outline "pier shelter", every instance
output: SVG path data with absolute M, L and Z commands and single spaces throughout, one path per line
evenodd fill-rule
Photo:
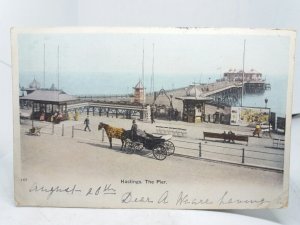
M 20 102 L 22 105 L 22 101 L 31 102 L 32 104 L 32 110 L 31 119 L 34 119 L 50 121 L 51 117 L 56 114 L 60 114 L 63 120 L 67 117 L 67 110 L 68 104 L 69 104 L 77 100 L 77 98 L 71 95 L 69 95 L 62 91 L 54 90 L 55 91 L 46 89 L 48 90 L 39 89 L 41 90 L 36 90 L 26 96 L 20 97 Z
M 186 122 L 193 123 L 197 123 L 202 122 L 205 114 L 205 103 L 213 100 L 212 99 L 212 98 L 204 96 L 200 90 L 194 85 L 191 85 L 186 91 L 186 96 L 181 97 L 177 97 L 175 98 L 183 101 L 182 120 Z
M 176 99 L 180 99 L 184 102 L 183 103 L 182 120 L 186 122 L 193 123 L 198 123 L 203 121 L 203 118 L 205 114 L 205 103 L 212 100 L 210 99 L 212 98 L 202 97 L 204 98 L 186 97 L 179 97 Z

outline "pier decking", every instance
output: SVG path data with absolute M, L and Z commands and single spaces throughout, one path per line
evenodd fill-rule
M 69 112 L 78 111 L 82 111 L 80 112 L 86 111 L 88 115 L 91 112 L 94 116 L 97 112 L 100 116 L 104 114 L 108 116 L 113 114 L 117 119 L 119 115 L 122 115 L 129 119 L 133 116 L 137 116 L 141 119 L 143 119 L 148 116 L 149 112 L 150 109 L 140 104 L 130 104 L 128 103 L 126 104 L 118 102 L 111 102 L 92 100 L 86 101 L 88 100 L 82 100 L 75 102 L 71 102 L 68 104 L 67 111 Z

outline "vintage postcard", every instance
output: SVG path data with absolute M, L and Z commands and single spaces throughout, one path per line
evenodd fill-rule
M 12 41 L 14 122 L 14 153 L 15 201 L 18 206 L 95 207 L 104 208 L 155 208 L 188 209 L 279 208 L 288 206 L 288 190 L 292 89 L 295 51 L 295 32 L 286 30 L 183 28 L 60 28 L 20 29 L 12 28 Z

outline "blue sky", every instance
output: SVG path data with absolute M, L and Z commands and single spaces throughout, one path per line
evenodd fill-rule
M 123 73 L 135 77 L 140 76 L 142 68 L 142 51 L 144 45 L 145 58 L 144 62 L 145 74 L 151 74 L 152 68 L 152 55 L 153 42 L 155 45 L 154 58 L 154 66 L 155 74 L 173 74 L 179 76 L 207 74 L 220 74 L 231 68 L 242 69 L 243 42 L 246 38 L 246 53 L 245 70 L 255 69 L 266 75 L 277 76 L 288 75 L 288 63 L 289 41 L 288 37 L 274 36 L 210 35 L 188 34 L 118 34 L 107 33 L 103 34 L 23 34 L 19 36 L 19 59 L 20 65 L 19 69 L 21 73 L 43 73 L 44 61 L 44 43 L 46 47 L 46 73 L 51 74 L 57 73 L 57 46 L 60 46 L 60 74 L 81 73 Z

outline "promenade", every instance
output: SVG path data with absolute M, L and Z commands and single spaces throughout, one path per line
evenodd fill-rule
M 221 194 L 226 190 L 232 193 L 238 193 L 238 196 L 246 196 L 254 198 L 262 197 L 273 200 L 282 192 L 283 174 L 279 172 L 227 163 L 218 162 L 211 160 L 197 159 L 198 152 L 183 148 L 197 148 L 203 130 L 217 131 L 230 129 L 240 134 L 249 134 L 252 129 L 244 127 L 230 127 L 222 125 L 200 124 L 189 124 L 181 122 L 159 121 L 154 124 L 137 122 L 139 129 L 144 129 L 148 132 L 156 133 L 156 125 L 171 125 L 188 129 L 187 138 L 172 137 L 176 148 L 175 154 L 167 157 L 164 161 L 155 160 L 150 150 L 144 150 L 138 154 L 127 154 L 120 150 L 121 140 L 113 139 L 113 149 L 108 148 L 109 144 L 107 138 L 102 143 L 102 131 L 98 131 L 97 126 L 101 120 L 114 126 L 130 129 L 131 120 L 94 116 L 90 116 L 91 126 L 91 132 L 84 132 L 83 117 L 78 121 L 68 121 L 55 125 L 53 135 L 51 131 L 51 123 L 34 121 L 35 126 L 41 126 L 41 136 L 30 136 L 26 134 L 31 125 L 31 121 L 23 121 L 21 125 L 21 143 L 22 175 L 28 177 L 29 182 L 46 183 L 50 180 L 55 184 L 66 184 L 75 181 L 83 185 L 103 181 L 104 178 L 114 184 L 118 185 L 121 178 L 138 180 L 151 179 L 159 179 L 167 181 L 171 185 L 180 187 L 188 185 L 192 187 L 188 190 L 195 192 L 193 187 L 197 187 L 202 193 L 206 193 L 212 196 Z M 224 146 L 253 148 L 266 150 L 265 145 L 269 145 L 269 140 L 265 138 L 251 138 L 248 146 L 241 144 L 231 144 L 208 142 L 212 144 Z M 73 139 L 71 129 L 72 125 L 76 127 Z M 72 202 L 73 207 L 74 199 L 67 199 L 65 203 Z M 62 124 L 64 124 L 64 132 L 62 137 Z M 193 157 L 183 157 L 179 155 L 190 155 Z M 230 161 L 230 158 L 223 158 L 224 161 Z M 158 191 L 162 187 L 155 187 Z M 206 155 L 207 159 L 213 156 Z M 197 143 L 184 143 L 186 141 Z M 51 201 L 47 204 L 51 205 Z

